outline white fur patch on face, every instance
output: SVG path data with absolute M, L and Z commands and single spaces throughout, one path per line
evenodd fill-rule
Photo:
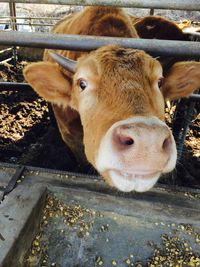
M 148 25 L 145 27 L 149 30 L 151 30 L 155 28 L 155 25 Z
M 162 121 L 155 117 L 142 117 L 138 116 L 138 117 L 129 118 L 125 120 L 119 121 L 112 125 L 108 130 L 103 138 L 102 138 L 98 152 L 96 156 L 96 167 L 99 172 L 104 172 L 109 169 L 118 169 L 116 170 L 123 168 L 118 160 L 117 156 L 113 152 L 111 138 L 112 140 L 112 132 L 116 127 L 127 124 L 136 123 L 144 123 L 148 125 L 156 124 L 166 126 L 166 124 Z M 176 151 L 175 145 L 175 141 L 174 144 L 174 151 Z
M 118 156 L 113 150 L 112 137 L 113 130 L 117 127 L 128 124 L 137 123 L 144 123 L 148 125 L 156 125 L 167 127 L 164 122 L 155 117 L 142 117 L 138 116 L 117 122 L 111 126 L 102 139 L 100 144 L 95 163 L 97 170 L 101 173 L 107 172 L 114 186 L 120 190 L 125 192 L 134 191 L 143 192 L 148 190 L 153 187 L 159 178 L 162 173 L 166 173 L 172 171 L 176 164 L 177 154 L 175 142 L 173 136 L 171 136 L 171 150 L 170 154 L 169 159 L 163 169 L 155 169 L 155 165 L 152 170 L 150 166 L 145 166 L 141 169 L 140 167 L 136 166 L 127 167 L 125 163 L 125 166 Z
M 79 111 L 81 118 L 86 114 L 89 109 L 96 106 L 97 100 L 93 92 L 88 92 L 86 93 L 80 97 L 79 102 Z
M 111 170 L 108 173 L 111 179 L 114 186 L 121 191 L 126 192 L 136 191 L 137 192 L 143 192 L 147 191 L 153 187 L 157 181 L 160 175 L 160 173 L 155 174 L 151 177 L 146 178 L 139 175 L 141 177 L 137 177 L 137 175 L 133 175 L 133 177 L 130 177 L 130 174 L 126 175 L 127 174 L 121 175 L 119 172 Z

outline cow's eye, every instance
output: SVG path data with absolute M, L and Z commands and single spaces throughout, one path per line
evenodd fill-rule
M 81 89 L 81 90 L 85 90 L 87 86 L 87 81 L 83 79 L 79 79 L 78 82 L 78 84 Z
M 164 78 L 162 76 L 160 79 L 159 77 L 158 83 L 158 87 L 161 88 L 163 84 Z

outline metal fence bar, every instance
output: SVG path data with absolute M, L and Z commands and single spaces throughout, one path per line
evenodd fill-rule
M 199 101 L 200 101 L 200 94 L 193 94 L 190 96 L 190 100 Z
M 56 24 L 51 23 L 53 24 L 36 23 L 30 23 L 32 22 L 28 23 L 22 23 L 24 22 L 20 23 L 16 22 L 17 23 L 13 23 L 13 25 L 17 25 L 18 27 L 18 25 L 31 26 L 47 26 L 51 27 L 55 25 Z M 4 25 L 5 23 L 0 22 L 0 25 Z M 10 22 L 6 23 L 9 24 L 10 24 Z
M 30 17 L 28 14 L 25 18 L 25 16 L 0 16 L 0 21 L 3 20 L 3 21 L 7 19 L 9 20 L 10 19 L 24 19 L 31 20 L 29 19 L 34 20 L 59 20 L 62 18 L 54 17 Z
M 13 82 L 0 82 L 0 92 L 3 91 L 8 91 L 23 90 L 32 90 L 32 88 L 29 84 L 25 83 Z
M 167 0 L 169 1 L 163 0 L 152 0 L 154 1 L 146 0 L 109 0 L 74 0 L 0 0 L 0 2 L 9 2 L 22 3 L 43 4 L 53 4 L 68 5 L 89 6 L 115 6 L 133 8 L 141 8 L 160 9 L 164 9 L 185 10 L 191 10 L 200 11 L 200 0 Z
M 31 86 L 30 85 L 26 83 L 10 82 L 0 82 L 0 92 L 3 91 L 7 91 L 24 90 L 28 90 L 32 89 L 33 90 Z M 193 94 L 188 98 L 195 101 L 200 101 L 200 95 L 196 94 Z
M 16 17 L 16 10 L 15 3 L 11 2 L 9 4 L 10 13 L 11 17 Z M 12 30 L 17 30 L 17 27 L 15 23 L 16 23 L 16 19 L 14 18 L 13 18 L 11 20 L 11 26 Z
M 150 11 L 150 15 L 154 15 L 154 12 L 155 10 L 151 8 Z
M 200 32 L 192 32 L 192 35 L 195 36 L 200 37 Z M 187 32 L 188 31 L 184 32 L 187 33 Z
M 136 38 L 127 38 L 105 37 L 88 36 L 72 35 L 56 34 L 42 33 L 37 33 L 11 32 L 4 31 L 0 33 L 0 45 L 7 45 L 27 47 L 45 48 L 52 49 L 70 50 L 77 51 L 90 51 L 98 48 L 104 45 L 113 44 L 117 44 L 123 47 L 130 48 L 135 48 L 143 50 L 153 55 L 161 56 L 164 55 L 168 55 L 177 57 L 181 57 L 200 58 L 200 42 L 180 41 L 172 41 L 156 40 L 154 39 L 148 40 Z
M 61 20 L 62 16 L 60 17 L 32 17 L 29 15 L 25 16 L 13 16 L 15 17 L 9 16 L 0 16 L 0 21 L 4 21 L 6 22 L 11 19 L 19 19 L 34 20 Z M 191 20 L 192 24 L 196 25 L 200 25 L 200 22 L 198 21 Z M 181 20 L 177 20 L 179 21 L 174 20 L 178 23 L 180 23 L 183 21 Z M 65 14 L 67 15 L 71 14 L 69 13 L 70 14 Z M 1 3 L 1 0 L 0 1 Z

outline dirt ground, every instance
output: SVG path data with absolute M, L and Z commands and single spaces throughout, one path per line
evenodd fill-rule
M 81 166 L 78 166 L 69 150 L 62 141 L 52 114 L 47 103 L 36 95 L 32 90 L 23 90 L 14 91 L 12 87 L 10 91 L 0 91 L 0 98 L 0 161 L 5 162 L 62 170 L 77 172 L 88 172 L 88 169 L 82 169 Z M 200 124 L 199 105 L 196 105 L 196 116 L 192 123 L 186 139 L 181 159 L 178 161 L 176 169 L 172 173 L 161 180 L 163 183 L 186 186 L 196 187 L 200 188 L 200 138 L 200 131 L 199 133 Z M 0 64 L 0 78 L 5 81 L 23 81 L 22 70 L 28 62 L 19 62 L 14 68 L 11 61 L 10 63 Z M 174 106 L 167 111 L 167 119 L 170 123 L 174 113 Z M 94 168 L 89 168 L 89 173 L 95 173 Z
M 83 166 L 78 166 L 73 156 L 62 140 L 59 133 L 53 114 L 48 110 L 52 108 L 44 100 L 40 98 L 31 90 L 14 90 L 10 87 L 11 91 L 0 91 L 0 157 L 0 161 L 4 162 L 55 169 L 60 170 L 75 171 L 73 172 L 87 171 L 81 167 Z M 0 79 L 4 81 L 22 82 L 23 80 L 22 69 L 27 63 L 23 61 L 18 63 L 16 67 L 12 66 L 12 62 L 0 64 Z

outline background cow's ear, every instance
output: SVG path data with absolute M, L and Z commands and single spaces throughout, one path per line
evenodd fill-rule
M 24 69 L 23 73 L 26 80 L 38 94 L 46 100 L 63 106 L 67 106 L 70 99 L 71 89 L 71 85 L 70 78 L 68 79 L 64 77 L 64 76 L 59 69 L 59 67 L 55 64 L 47 62 L 39 62 L 37 63 L 33 63 L 29 65 Z
M 190 61 L 186 61 L 184 62 L 180 62 L 176 63 L 172 66 L 164 79 L 164 81 L 161 90 L 165 99 L 168 100 L 179 99 L 177 98 L 187 97 L 191 94 L 199 87 L 200 87 L 200 62 Z

